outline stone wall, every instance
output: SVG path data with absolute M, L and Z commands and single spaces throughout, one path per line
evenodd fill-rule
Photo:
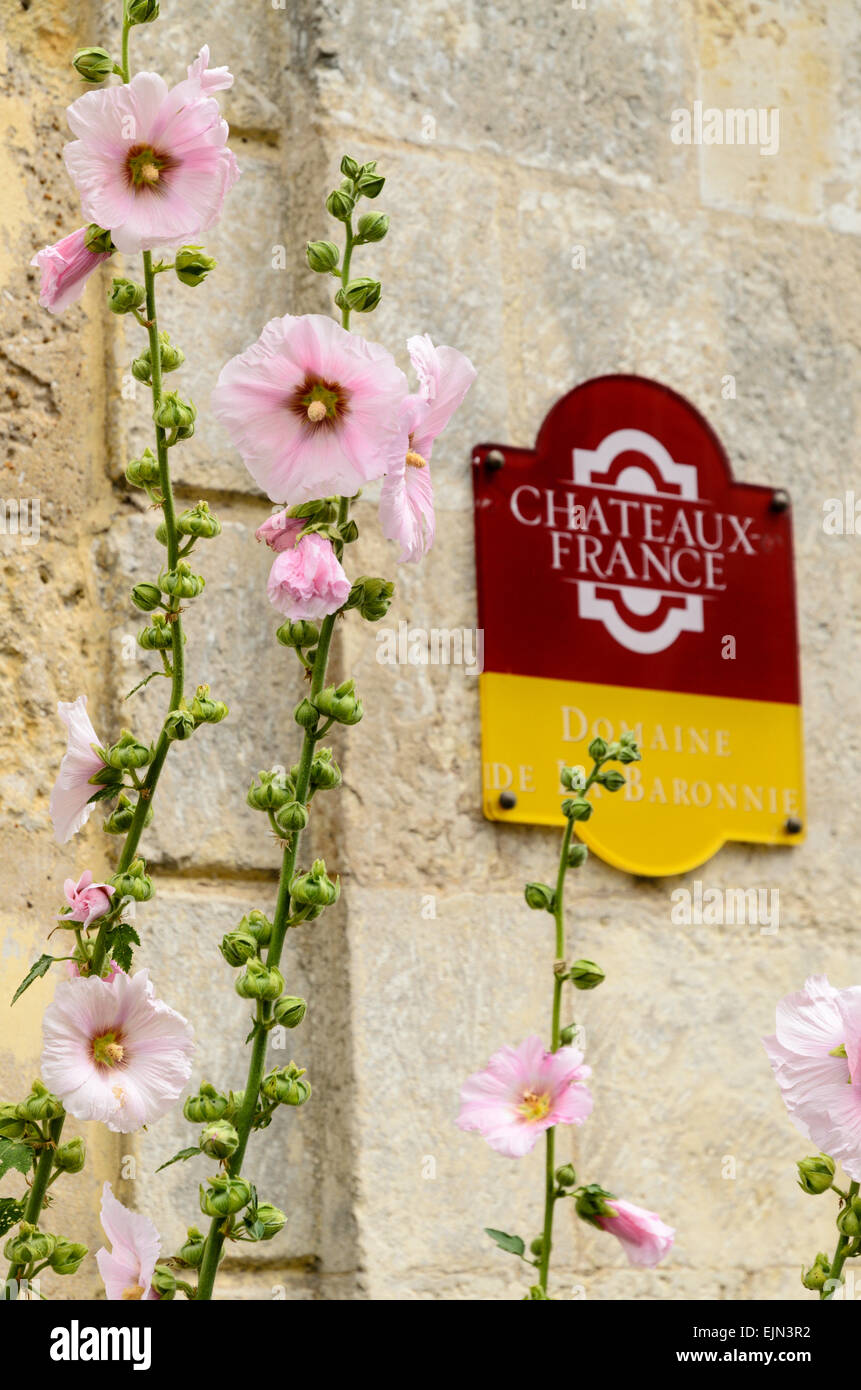
M 476 623 L 469 454 L 479 439 L 530 445 L 549 404 L 581 379 L 627 370 L 664 380 L 700 408 L 722 437 L 738 478 L 788 488 L 793 495 L 810 766 L 808 842 L 792 852 L 732 846 L 687 880 L 635 881 L 591 860 L 570 915 L 571 945 L 603 962 L 609 982 L 581 1001 L 594 1073 L 595 1118 L 559 1145 L 583 1174 L 660 1211 L 679 1231 L 672 1257 L 655 1273 L 630 1271 L 613 1243 L 560 1214 L 558 1287 L 594 1298 L 797 1297 L 799 1267 L 826 1239 L 825 1213 L 795 1190 L 793 1163 L 805 1147 L 788 1124 L 758 1038 L 772 1027 L 774 1000 L 817 970 L 846 985 L 858 979 L 853 783 L 861 755 L 854 717 L 858 638 L 856 538 L 823 535 L 822 501 L 851 487 L 861 324 L 858 93 L 861 16 L 852 1 L 630 0 L 363 3 L 163 0 L 164 20 L 133 35 L 133 63 L 180 75 L 204 39 L 238 77 L 224 104 L 244 176 L 208 246 L 221 263 L 205 289 L 164 288 L 161 319 L 188 353 L 182 388 L 203 406 L 195 441 L 175 452 L 183 503 L 207 496 L 226 525 L 203 559 L 208 591 L 188 622 L 190 680 L 209 680 L 232 714 L 171 758 L 146 851 L 158 874 L 158 897 L 142 911 L 147 963 L 195 1024 L 201 1045 L 195 1075 L 241 1084 L 244 1013 L 215 948 L 222 932 L 249 908 L 274 904 L 277 854 L 242 793 L 257 767 L 293 757 L 296 682 L 264 596 L 265 561 L 251 534 L 267 508 L 204 404 L 218 368 L 275 314 L 325 309 L 322 285 L 304 269 L 303 242 L 328 233 L 321 206 L 343 152 L 380 160 L 392 230 L 361 262 L 384 279 L 384 303 L 364 328 L 400 354 L 409 332 L 458 345 L 480 369 L 474 390 L 434 457 L 438 543 L 423 566 L 401 568 L 390 624 L 472 628 Z M 344 623 L 335 663 L 358 678 L 368 714 L 342 744 L 346 790 L 329 800 L 318 840 L 345 883 L 339 912 L 291 942 L 289 980 L 311 1003 L 294 1047 L 316 1085 L 313 1103 L 254 1140 L 250 1165 L 263 1193 L 291 1213 L 285 1236 L 229 1268 L 222 1289 L 238 1297 L 509 1298 L 522 1294 L 521 1267 L 492 1249 L 481 1227 L 538 1230 L 542 1159 L 510 1163 L 453 1126 L 459 1083 L 503 1042 L 548 1026 L 550 942 L 522 901 L 522 881 L 551 873 L 556 833 L 482 820 L 477 683 L 458 667 L 382 667 L 367 626 Z M 2 206 L 4 496 L 41 499 L 40 544 L 0 535 L 0 804 L 2 990 L 11 993 L 57 912 L 62 880 L 75 866 L 111 869 L 98 818 L 65 850 L 53 844 L 47 800 L 64 743 L 54 704 L 86 690 L 97 730 L 117 728 L 120 698 L 146 670 L 122 640 L 140 625 L 125 592 L 154 565 L 151 518 L 122 482 L 124 463 L 147 428 L 146 404 L 121 398 L 129 348 L 97 285 L 59 320 L 39 309 L 30 255 L 80 220 L 60 159 L 64 106 L 80 89 L 67 60 L 77 44 L 115 38 L 117 4 L 4 0 Z M 180 1117 L 164 1119 L 139 1141 L 94 1132 L 86 1177 L 58 1185 L 58 1221 L 96 1246 L 95 1188 L 108 1175 L 125 1201 L 145 1207 L 171 1242 L 197 1217 L 193 1165 L 153 1171 L 190 1133 Z M 671 926 L 670 891 L 698 876 L 708 885 L 779 888 L 781 931 Z M 699 99 L 706 105 L 780 108 L 780 152 L 672 144 L 670 113 Z M 0 1078 L 15 1090 L 38 1069 L 39 1021 L 51 985 L 29 991 L 2 1032 Z M 393 554 L 376 536 L 373 488 L 360 505 L 359 573 L 391 570 Z M 136 696 L 135 727 L 155 728 L 160 692 Z M 125 1155 L 136 1158 L 136 1181 L 118 1181 Z M 193 792 L 179 787 L 176 766 L 194 774 Z

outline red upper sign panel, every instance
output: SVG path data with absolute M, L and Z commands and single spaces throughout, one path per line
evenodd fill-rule
M 790 516 L 771 488 L 734 482 L 723 447 L 700 413 L 671 389 L 637 376 L 607 376 L 585 383 L 554 404 L 540 430 L 534 451 L 486 444 L 473 451 L 480 622 L 485 631 L 484 668 L 490 671 L 737 698 L 800 703 Z

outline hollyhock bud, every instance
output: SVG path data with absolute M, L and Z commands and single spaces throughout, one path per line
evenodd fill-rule
M 303 649 L 313 646 L 319 639 L 320 633 L 319 628 L 315 623 L 305 620 L 288 620 L 276 630 L 277 640 L 284 646 Z
M 831 1158 L 825 1155 L 805 1157 L 797 1163 L 797 1167 L 799 1180 L 798 1184 L 804 1192 L 810 1195 L 820 1195 L 827 1191 L 831 1188 L 835 1169 L 835 1163 Z
M 641 760 L 641 754 L 638 743 L 632 731 L 626 731 L 620 736 L 617 760 L 624 764 L 628 764 L 632 762 Z
M 627 779 L 617 769 L 607 769 L 599 772 L 596 777 L 596 782 L 610 792 L 615 792 L 625 785 Z
M 239 930 L 249 930 L 255 937 L 259 946 L 264 947 L 268 946 L 271 938 L 272 924 L 262 911 L 254 909 L 243 917 L 239 924 Z
M 213 700 L 210 696 L 210 687 L 205 684 L 198 686 L 190 708 L 196 723 L 207 723 L 216 724 L 222 721 L 229 713 L 228 707 L 221 701 Z
M 152 22 L 159 17 L 159 5 L 158 0 L 128 0 L 127 15 L 130 25 L 134 26 Z
M 247 929 L 237 928 L 224 935 L 219 948 L 228 965 L 237 968 L 244 964 L 250 959 L 258 954 L 258 943 L 253 933 Z
M 576 1184 L 577 1179 L 574 1167 L 570 1164 L 560 1166 L 556 1171 L 555 1178 L 558 1186 L 563 1188 L 572 1187 Z
M 654 1213 L 614 1196 L 595 1183 L 580 1191 L 575 1200 L 577 1215 L 618 1238 L 631 1264 L 638 1266 L 654 1267 L 667 1253 L 673 1244 L 674 1231 Z
M 315 241 L 307 243 L 306 250 L 306 256 L 309 267 L 317 273 L 330 273 L 337 267 L 339 259 L 339 249 L 334 243 L 327 241 Z
M 338 307 L 351 309 L 360 312 L 372 312 L 380 302 L 381 296 L 381 286 L 380 282 L 368 277 L 359 277 L 349 282 L 347 286 L 338 291 L 335 297 Z
M 861 1234 L 861 1219 L 853 1204 L 849 1204 L 840 1211 L 837 1220 L 837 1228 L 841 1234 L 853 1240 Z
M 252 957 L 247 961 L 245 970 L 235 983 L 235 990 L 242 998 L 260 1000 L 276 1000 L 284 989 L 284 980 L 280 971 L 275 967 L 269 967 L 257 957 Z
M 593 809 L 591 803 L 584 799 L 567 799 L 562 802 L 561 807 L 562 813 L 569 819 L 573 821 L 586 821 L 591 817 Z
M 297 801 L 289 801 L 275 813 L 275 821 L 280 831 L 287 836 L 298 831 L 302 831 L 307 825 L 309 814 L 307 808 L 301 803 Z
M 159 334 L 159 356 L 162 374 L 177 369 L 185 362 L 185 355 L 181 348 L 171 343 L 168 333 L 162 330 Z M 132 362 L 132 374 L 137 380 L 151 385 L 152 369 L 151 350 L 148 348 Z
M 176 255 L 174 266 L 176 275 L 181 282 L 188 286 L 195 287 L 201 284 L 212 270 L 216 267 L 217 261 L 205 253 L 202 247 L 193 245 L 188 245 L 180 248 Z
M 176 1296 L 176 1277 L 167 1266 L 157 1265 L 154 1270 L 151 1283 L 151 1287 L 157 1298 L 163 1301 L 170 1301 Z
M 317 751 L 312 760 L 310 772 L 310 784 L 313 788 L 327 790 L 336 788 L 342 784 L 342 774 L 338 765 L 334 760 L 331 748 L 324 748 Z
M 210 539 L 220 534 L 222 529 L 221 524 L 217 517 L 212 514 L 206 501 L 201 501 L 194 507 L 183 511 L 176 519 L 177 532 L 181 535 L 192 536 L 197 539 Z
M 600 762 L 607 758 L 608 750 L 608 746 L 605 740 L 597 736 L 589 743 L 588 752 L 590 758 L 595 762 Z
M 318 711 L 314 704 L 307 698 L 303 698 L 294 712 L 294 718 L 296 723 L 303 728 L 312 728 L 317 724 L 319 717 Z
M 290 1029 L 297 1027 L 304 1019 L 307 1007 L 306 1001 L 302 997 L 284 995 L 275 1004 L 273 1012 L 276 1023 L 281 1026 Z
M 61 1276 L 67 1276 L 75 1273 L 88 1253 L 88 1246 L 73 1242 L 63 1237 L 57 1237 L 54 1249 L 50 1257 L 50 1268 L 57 1274 Z
M 108 258 L 114 249 L 108 233 L 94 225 L 90 228 L 80 228 L 63 238 L 58 243 L 42 248 L 29 263 L 41 271 L 40 305 L 57 315 L 81 297 L 87 281 L 98 265 Z M 97 242 L 94 232 L 107 239 L 107 244 Z
M 122 771 L 143 767 L 151 761 L 154 751 L 149 747 L 137 741 L 131 731 L 123 729 L 118 741 L 107 749 L 104 756 L 107 765 L 117 770 Z
M 131 460 L 126 469 L 126 477 L 133 485 L 142 487 L 159 482 L 159 467 L 158 462 L 150 449 L 146 448 L 140 458 Z
M 193 574 L 190 566 L 187 561 L 180 561 L 174 569 L 163 572 L 159 577 L 159 583 L 163 591 L 173 596 L 187 599 L 197 597 L 206 585 L 203 576 Z
M 326 201 L 326 209 L 336 220 L 347 222 L 351 217 L 355 204 L 354 199 L 344 189 L 340 188 L 331 192 Z
M 279 551 L 274 559 L 267 584 L 268 597 L 273 606 L 287 618 L 318 620 L 337 612 L 349 595 L 350 584 L 329 540 L 315 532 L 299 538 L 293 547 Z
M 315 860 L 310 871 L 294 878 L 290 886 L 290 891 L 293 901 L 300 904 L 327 906 L 336 902 L 340 894 L 340 882 L 330 880 L 326 873 L 325 862 L 321 859 Z
M 201 1150 L 211 1157 L 221 1159 L 228 1157 L 234 1153 L 239 1144 L 239 1136 L 233 1125 L 224 1119 L 210 1122 L 201 1133 L 199 1143 Z
M 357 234 L 354 244 L 359 244 L 377 242 L 383 239 L 387 233 L 390 220 L 388 216 L 377 212 L 363 214 L 359 219 L 357 226 Z
M 154 410 L 153 417 L 156 425 L 166 430 L 178 432 L 178 437 L 187 438 L 192 433 L 197 412 L 193 403 L 184 401 L 176 391 L 165 393 Z
M 136 585 L 131 592 L 132 601 L 139 610 L 145 612 L 150 612 L 162 606 L 162 592 L 158 586 L 147 582 L 143 582 Z
M 17 1233 L 9 1238 L 4 1247 L 4 1255 L 12 1264 L 25 1265 L 50 1259 L 58 1239 L 50 1233 L 42 1232 L 35 1226 L 26 1222 L 22 1222 Z
M 58 1118 L 65 1113 L 63 1105 L 59 1097 L 52 1092 L 37 1078 L 32 1084 L 31 1093 L 17 1107 L 17 1114 L 20 1119 L 33 1122 L 39 1124 L 46 1121 Z
M 84 247 L 94 255 L 103 256 L 108 256 L 114 253 L 116 249 L 113 244 L 109 231 L 95 223 L 90 223 L 84 231 Z
M 605 973 L 598 965 L 591 961 L 583 959 L 575 960 L 567 976 L 578 990 L 591 990 L 600 985 L 605 978 Z
M 86 1148 L 85 1141 L 79 1137 L 75 1137 L 60 1144 L 55 1151 L 54 1159 L 55 1167 L 69 1173 L 81 1172 L 85 1165 L 86 1155 Z
M 115 808 L 103 823 L 104 830 L 110 834 L 126 834 L 131 825 L 135 814 L 137 803 L 133 802 L 125 793 L 121 792 Z M 154 813 L 154 806 L 150 801 L 145 811 L 143 823 L 144 829 L 151 823 Z
M 77 924 L 88 928 L 93 922 L 106 914 L 111 908 L 112 891 L 107 885 L 94 883 L 92 872 L 87 870 L 81 876 L 77 883 L 71 878 L 64 881 L 64 891 L 67 901 L 67 908 L 57 916 L 61 925 Z
M 394 583 L 378 577 L 362 576 L 353 583 L 345 608 L 358 608 L 362 617 L 371 622 L 376 622 L 385 615 L 389 608 L 394 592 Z
M 142 629 L 137 638 L 139 645 L 145 650 L 169 650 L 173 644 L 173 640 L 171 626 L 163 614 L 155 613 L 153 617 L 152 624 Z
M 145 288 L 139 284 L 124 278 L 114 278 L 108 298 L 108 304 L 111 312 L 121 315 L 137 310 L 144 304 L 146 295 Z
M 176 1258 L 189 1268 L 198 1268 L 202 1261 L 205 1249 L 206 1239 L 202 1233 L 195 1227 L 189 1227 L 187 1233 L 187 1239 L 178 1252 Z
M 801 1282 L 806 1289 L 813 1291 L 818 1291 L 822 1289 L 830 1277 L 830 1262 L 828 1256 L 823 1252 L 819 1252 L 812 1267 L 803 1273 Z
M 187 708 L 180 708 L 169 713 L 165 721 L 164 730 L 167 737 L 173 741 L 184 741 L 192 736 L 196 728 L 194 717 Z
M 110 53 L 100 47 L 87 47 L 77 51 L 72 61 L 73 66 L 83 80 L 92 84 L 97 84 L 107 79 L 114 72 L 115 62 Z
M 253 808 L 264 812 L 275 811 L 295 798 L 295 790 L 292 780 L 288 778 L 284 772 L 276 769 L 270 772 L 261 770 L 256 781 L 252 783 L 247 794 L 247 804 Z
M 204 1214 L 213 1217 L 223 1217 L 239 1212 L 251 1199 L 251 1186 L 245 1179 L 219 1176 L 211 1179 L 207 1187 L 200 1185 L 200 1206 Z
M 576 767 L 570 767 L 566 766 L 561 769 L 560 776 L 560 782 L 564 788 L 578 792 L 585 790 L 585 776 L 582 770 Z
M 524 895 L 527 905 L 534 910 L 545 910 L 553 913 L 555 903 L 555 894 L 552 888 L 547 884 L 535 882 L 530 882 L 525 885 Z
M 313 703 L 319 713 L 326 717 L 349 726 L 357 724 L 363 716 L 363 703 L 355 694 L 355 682 L 350 678 L 336 687 L 332 685 L 325 688 L 313 699 Z
M 265 1077 L 260 1090 L 266 1099 L 293 1106 L 303 1105 L 311 1096 L 311 1084 L 304 1080 L 305 1069 L 296 1067 L 292 1062 L 285 1067 L 274 1070 Z
M 184 1103 L 183 1112 L 186 1119 L 192 1123 L 210 1122 L 222 1118 L 228 1111 L 230 1102 L 227 1097 L 217 1091 L 211 1083 L 202 1081 L 197 1094 L 188 1097 Z
M 287 1218 L 284 1212 L 269 1203 L 259 1203 L 255 1211 L 247 1213 L 244 1219 L 244 1225 L 254 1240 L 269 1240 L 278 1235 L 286 1223 Z
M 154 894 L 154 886 L 152 880 L 146 874 L 144 861 L 138 858 L 134 860 L 126 871 L 117 874 L 110 881 L 120 897 L 131 897 L 138 902 L 150 901 Z
M 568 852 L 567 861 L 568 866 L 572 868 L 579 868 L 585 863 L 588 857 L 588 849 L 584 844 L 578 843 L 571 845 Z
M 12 1140 L 17 1140 L 31 1133 L 33 1137 L 37 1137 L 37 1131 L 32 1125 L 19 1117 L 17 1104 L 13 1102 L 0 1104 L 0 1136 Z

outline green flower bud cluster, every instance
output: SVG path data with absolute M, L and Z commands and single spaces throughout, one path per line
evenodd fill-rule
M 286 1223 L 287 1218 L 285 1213 L 270 1203 L 258 1203 L 247 1211 L 243 1218 L 242 1224 L 243 1238 L 251 1241 L 268 1240 L 273 1238 L 280 1233 Z
M 153 749 L 137 741 L 131 731 L 123 729 L 119 741 L 103 752 L 104 762 L 110 767 L 116 770 L 123 771 L 140 768 L 148 764 L 154 755 Z
M 334 760 L 332 750 L 328 748 L 320 748 L 314 754 L 311 764 L 309 781 L 310 787 L 314 790 L 333 790 L 342 784 L 342 774 L 338 765 Z M 298 771 L 298 764 L 295 768 L 291 768 L 291 775 L 295 776 Z
M 277 629 L 276 636 L 280 644 L 290 648 L 301 649 L 312 647 L 318 642 L 320 634 L 318 626 L 313 622 L 306 620 L 288 620 Z
M 329 241 L 321 240 L 307 243 L 306 248 L 306 257 L 309 267 L 317 273 L 326 274 L 338 274 L 338 266 L 340 254 L 337 245 Z
M 377 212 L 363 214 L 359 219 L 357 225 L 357 231 L 354 241 L 356 245 L 381 241 L 387 234 L 390 220 L 388 215 Z
M 264 1079 L 261 1086 L 261 1093 L 268 1101 L 286 1104 L 292 1106 L 301 1106 L 311 1097 L 311 1085 L 304 1079 L 306 1069 L 298 1067 L 291 1061 L 287 1066 L 273 1070 Z
M 344 608 L 348 609 L 357 608 L 363 618 L 371 622 L 379 621 L 388 612 L 394 592 L 394 583 L 378 577 L 362 576 L 354 582 Z
M 183 699 L 180 707 L 169 712 L 165 720 L 164 729 L 167 738 L 172 741 L 185 741 L 193 735 L 197 726 L 193 715 Z
M 279 969 L 268 966 L 256 955 L 246 960 L 245 969 L 235 983 L 236 992 L 243 998 L 252 1000 L 275 1001 L 284 990 L 284 979 Z
M 137 803 L 132 801 L 125 792 L 121 792 L 115 808 L 103 823 L 104 830 L 110 834 L 125 834 L 131 826 L 135 813 Z M 144 828 L 151 823 L 155 809 L 150 801 L 145 812 L 143 823 Z
M 200 1184 L 200 1206 L 203 1213 L 211 1217 L 223 1217 L 237 1213 L 250 1202 L 252 1195 L 251 1185 L 244 1178 L 233 1178 L 226 1176 L 218 1176 L 209 1180 L 207 1185 Z
M 293 800 L 286 803 L 275 813 L 275 822 L 282 834 L 287 837 L 295 833 L 300 832 L 307 826 L 309 815 L 307 807 L 298 801 Z
M 195 287 L 201 284 L 215 267 L 217 263 L 215 259 L 206 254 L 201 246 L 189 244 L 180 248 L 175 257 L 174 266 L 175 272 L 179 280 L 184 284 L 191 287 Z
M 202 1080 L 198 1093 L 188 1097 L 184 1103 L 183 1112 L 186 1119 L 192 1123 L 208 1123 L 226 1117 L 231 1110 L 229 1098 L 218 1091 L 211 1083 Z
M 133 26 L 152 22 L 159 17 L 159 5 L 158 0 L 128 0 L 127 13 L 129 24 Z
M 335 295 L 335 303 L 339 308 L 354 310 L 358 312 L 372 312 L 380 302 L 382 291 L 381 283 L 369 277 L 359 277 L 349 281 L 347 285 L 341 288 Z
M 561 1188 L 567 1188 L 575 1186 L 577 1181 L 576 1173 L 574 1167 L 570 1164 L 565 1164 L 556 1169 L 555 1178 L 557 1185 Z
M 182 399 L 177 392 L 167 392 L 162 396 L 153 413 L 154 422 L 159 427 L 171 433 L 172 438 L 169 442 L 186 439 L 193 435 L 197 411 L 193 403 Z
M 120 315 L 136 311 L 145 303 L 146 293 L 144 286 L 122 277 L 112 279 L 112 285 L 108 295 L 108 305 L 112 313 Z
M 233 1125 L 225 1119 L 218 1119 L 208 1123 L 202 1131 L 199 1140 L 200 1150 L 210 1157 L 221 1159 L 229 1158 L 235 1151 L 239 1144 L 239 1136 Z
M 556 898 L 554 890 L 547 884 L 536 882 L 528 882 L 525 886 L 524 894 L 527 905 L 534 910 L 545 910 L 553 914 L 555 908 Z
M 234 968 L 240 967 L 253 957 L 257 956 L 259 952 L 259 945 L 257 939 L 251 931 L 245 928 L 238 927 L 225 934 L 219 947 L 221 953 L 228 964 Z
M 137 638 L 139 645 L 145 650 L 171 650 L 173 643 L 172 626 L 165 614 L 153 613 L 152 624 L 142 629 Z M 186 639 L 184 633 L 183 643 Z
M 176 520 L 177 533 L 197 539 L 210 539 L 220 534 L 222 529 L 220 521 L 212 514 L 206 501 L 200 501 L 195 506 L 180 513 Z M 157 529 L 156 535 L 158 540 L 165 544 L 167 538 L 165 530 L 164 537 L 160 536 Z
M 73 1174 L 82 1171 L 85 1165 L 86 1155 L 86 1146 L 83 1138 L 75 1137 L 58 1145 L 54 1155 L 54 1165 L 58 1170 Z
M 211 697 L 209 684 L 202 684 L 197 687 L 196 693 L 191 703 L 190 710 L 197 726 L 202 723 L 217 724 L 227 717 L 229 710 L 225 703 Z
M 0 1136 L 12 1140 L 28 1142 L 38 1142 L 40 1138 L 40 1133 L 37 1126 L 33 1122 L 23 1119 L 18 1113 L 18 1105 L 14 1102 L 0 1103 Z
M 143 859 L 136 857 L 125 871 L 117 874 L 109 881 L 116 891 L 118 898 L 130 897 L 139 902 L 149 901 L 153 896 L 155 891 L 152 879 L 147 876 L 145 863 Z
M 311 870 L 294 878 L 290 886 L 290 891 L 293 902 L 302 905 L 325 907 L 337 901 L 340 894 L 340 880 L 333 881 L 327 876 L 325 863 L 322 859 L 314 860 Z
M 206 1239 L 202 1232 L 195 1227 L 189 1227 L 187 1233 L 187 1238 L 174 1258 L 183 1265 L 190 1268 L 199 1268 L 204 1254 Z M 223 1249 L 221 1254 L 223 1258 Z
M 595 962 L 585 959 L 579 959 L 573 963 L 566 976 L 578 990 L 592 990 L 602 983 L 605 978 L 605 972 Z
M 158 583 L 160 588 L 169 595 L 183 599 L 189 599 L 197 597 L 206 585 L 203 577 L 192 572 L 191 567 L 187 561 L 182 560 L 172 569 L 164 571 L 159 575 Z
M 141 611 L 150 612 L 163 606 L 162 591 L 159 586 L 146 582 L 141 582 L 135 586 L 131 592 L 132 603 Z
M 140 458 L 131 460 L 126 469 L 126 478 L 135 486 L 144 487 L 159 483 L 159 470 L 158 461 L 150 449 L 146 448 Z
M 837 1218 L 837 1228 L 840 1234 L 854 1240 L 861 1235 L 861 1194 L 851 1198 L 841 1210 Z
M 823 1252 L 819 1252 L 816 1257 L 813 1266 L 803 1273 L 801 1282 L 806 1289 L 820 1292 L 830 1278 L 830 1262 L 828 1256 Z
M 65 1113 L 62 1101 L 39 1080 L 35 1079 L 32 1084 L 30 1093 L 16 1108 L 16 1115 L 20 1120 L 38 1124 L 58 1118 Z
M 831 1158 L 825 1155 L 817 1155 L 801 1159 L 797 1165 L 799 1185 L 803 1191 L 809 1195 L 821 1195 L 831 1188 L 835 1170 L 835 1163 Z
M 265 812 L 277 811 L 282 807 L 293 802 L 295 797 L 295 787 L 293 781 L 282 769 L 270 771 L 261 770 L 249 789 L 246 799 L 248 805 L 255 809 Z
M 353 679 L 348 679 L 336 687 L 332 685 L 325 688 L 310 702 L 321 715 L 349 726 L 357 724 L 363 716 L 363 703 L 355 694 L 355 683 Z
M 273 1013 L 274 1020 L 277 1025 L 290 1029 L 297 1028 L 304 1018 L 308 1007 L 303 997 L 284 995 L 275 1002 Z
M 593 808 L 590 802 L 583 797 L 565 799 L 561 804 L 562 813 L 571 821 L 587 821 L 593 813 Z
M 185 355 L 179 347 L 172 344 L 167 332 L 161 331 L 159 335 L 161 371 L 166 372 L 178 369 L 185 362 Z M 131 365 L 132 374 L 136 380 L 148 385 L 152 385 L 152 360 L 150 347 L 146 349 L 142 354 L 134 359 Z
M 105 49 L 97 47 L 87 47 L 77 51 L 72 61 L 72 65 L 83 80 L 91 84 L 96 84 L 105 80 L 115 72 L 116 66 L 114 59 Z

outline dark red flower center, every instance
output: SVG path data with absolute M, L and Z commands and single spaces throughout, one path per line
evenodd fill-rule
M 165 154 L 146 144 L 139 144 L 131 147 L 126 157 L 125 166 L 127 182 L 133 187 L 136 193 L 153 192 L 162 192 L 164 184 L 164 176 L 177 166 L 177 162 L 172 156 Z
M 304 425 L 311 431 L 337 428 L 348 412 L 350 394 L 341 384 L 308 374 L 302 383 L 294 389 L 287 401 L 288 408 L 303 421 Z

